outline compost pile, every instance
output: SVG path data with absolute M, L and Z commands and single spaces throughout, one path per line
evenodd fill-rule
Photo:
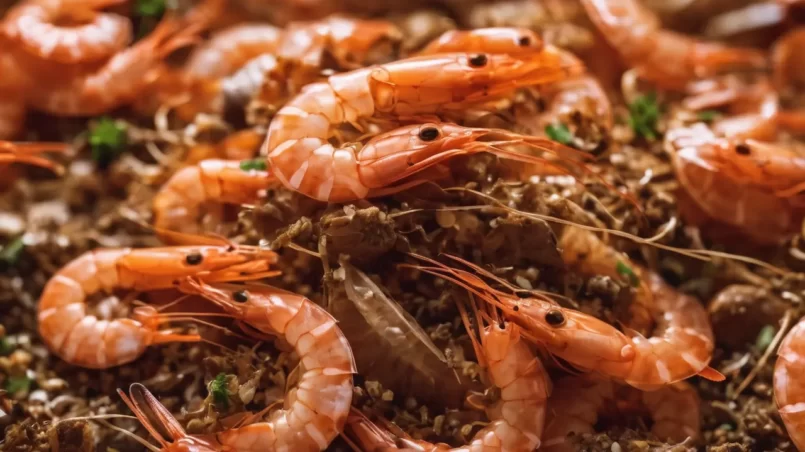
M 293 439 L 292 450 L 378 450 L 502 441 L 501 450 L 624 451 L 794 451 L 805 426 L 780 415 L 805 401 L 800 319 L 805 313 L 805 145 L 799 136 L 805 123 L 802 9 L 798 2 L 583 0 L 361 2 L 352 0 L 67 2 L 63 0 L 3 1 L 0 28 L 0 140 L 0 188 L 0 421 L 3 451 L 156 451 L 183 437 L 214 450 L 268 450 Z M 109 332 L 114 321 L 145 331 L 168 330 L 191 340 L 151 344 L 141 336 L 134 356 Z M 210 256 L 193 250 L 203 245 L 256 260 L 219 279 L 187 269 L 212 265 Z M 79 257 L 100 248 L 123 251 L 111 258 Z M 327 405 L 339 387 L 352 407 Z M 91 280 L 77 296 L 68 278 Z M 153 412 L 158 400 L 175 419 Z M 216 302 L 213 286 L 230 295 Z M 118 389 L 136 402 L 128 407 Z

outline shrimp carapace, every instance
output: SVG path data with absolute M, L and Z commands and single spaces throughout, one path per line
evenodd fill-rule
M 47 283 L 39 300 L 37 315 L 40 335 L 49 348 L 61 358 L 75 365 L 90 368 L 103 369 L 131 362 L 140 356 L 148 346 L 162 343 L 201 340 L 197 335 L 183 335 L 161 328 L 167 320 L 154 309 L 136 309 L 133 318 L 106 320 L 89 313 L 88 296 L 101 292 L 113 293 L 117 289 L 144 291 L 173 288 L 184 278 L 194 276 L 207 281 L 237 281 L 261 278 L 278 274 L 268 268 L 278 259 L 275 253 L 246 247 L 224 246 L 178 246 L 172 247 L 137 249 L 98 249 L 83 254 L 60 269 Z

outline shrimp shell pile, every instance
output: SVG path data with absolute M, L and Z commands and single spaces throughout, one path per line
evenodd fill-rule
M 140 224 L 165 246 L 142 246 L 96 237 L 47 272 L 34 306 L 38 340 L 60 366 L 117 376 L 153 359 L 152 349 L 211 350 L 223 357 L 204 360 L 212 369 L 246 349 L 253 358 L 266 341 L 279 359 L 237 369 L 241 378 L 209 380 L 210 395 L 200 408 L 167 403 L 154 379 L 112 393 L 152 438 L 143 439 L 107 408 L 52 419 L 54 432 L 68 420 L 99 422 L 95 434 L 165 452 L 392 450 L 528 451 L 623 450 L 613 433 L 597 444 L 603 419 L 635 428 L 643 443 L 703 451 L 706 446 L 805 451 L 805 316 L 805 203 L 805 110 L 797 108 L 805 78 L 799 0 L 754 2 L 777 19 L 766 25 L 776 38 L 769 49 L 732 38 L 705 40 L 678 27 L 688 8 L 637 0 L 571 0 L 455 1 L 415 2 L 369 6 L 338 0 L 284 0 L 267 5 L 245 0 L 202 0 L 147 17 L 145 2 L 136 2 L 137 20 L 128 17 L 126 0 L 23 0 L 13 4 L 0 20 L 0 193 L 11 200 L 16 184 L 38 184 L 37 173 L 16 172 L 15 165 L 48 169 L 52 180 L 69 179 L 80 166 L 83 142 L 24 141 L 31 112 L 52 118 L 153 117 L 154 131 L 127 119 L 127 140 L 148 150 L 147 157 L 122 156 L 111 168 L 130 166 L 129 199 L 114 214 Z M 750 427 L 737 417 L 753 379 L 778 408 L 764 427 L 775 441 L 706 428 L 727 410 L 743 432 Z M 761 311 L 769 317 L 728 347 L 723 318 L 744 320 Z M 429 417 L 429 408 L 444 417 L 473 409 L 478 414 L 451 437 Z M 270 382 L 277 397 L 253 399 L 268 365 L 291 370 Z M 720 286 L 695 289 L 687 267 L 717 272 Z M 399 397 L 420 407 L 421 421 L 399 424 Z M 680 286 L 666 263 L 675 261 L 690 281 Z M 0 393 L 0 416 L 14 385 L 1 373 L 7 389 Z M 65 440 L 59 432 L 46 434 L 53 451 Z M 115 296 L 123 317 L 102 308 Z M 402 362 L 413 375 L 388 376 Z M 226 205 L 240 209 L 237 224 L 227 215 Z M 371 384 L 394 386 L 396 391 L 372 392 Z M 778 310 L 760 304 L 779 295 Z M 437 299 L 411 308 L 413 297 Z M 245 403 L 231 407 L 232 390 Z M 761 326 L 774 337 L 761 342 Z M 85 432 L 85 450 L 96 446 Z M 790 250 L 782 259 L 770 250 Z M 93 131 L 88 146 L 99 147 Z

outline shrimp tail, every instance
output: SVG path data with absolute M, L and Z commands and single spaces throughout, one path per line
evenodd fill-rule
M 701 372 L 698 373 L 699 376 L 706 379 L 710 381 L 719 382 L 725 381 L 725 376 L 714 368 L 708 366 L 704 368 Z
M 725 47 L 719 44 L 699 43 L 695 48 L 696 55 L 695 59 L 701 75 L 712 74 L 718 74 L 727 68 L 734 67 L 762 70 L 768 68 L 768 61 L 764 54 L 755 49 L 745 48 L 737 48 Z

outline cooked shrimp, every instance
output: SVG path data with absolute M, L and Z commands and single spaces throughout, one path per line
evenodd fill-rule
M 202 203 L 255 203 L 261 190 L 278 183 L 317 200 L 332 202 L 346 202 L 396 193 L 449 173 L 443 163 L 450 158 L 482 152 L 489 152 L 504 158 L 522 162 L 558 166 L 561 162 L 501 149 L 504 145 L 524 144 L 551 152 L 561 153 L 564 161 L 572 161 L 571 155 L 583 158 L 582 154 L 544 138 L 526 136 L 499 129 L 471 128 L 444 123 L 406 126 L 374 137 L 359 151 L 352 147 L 346 147 L 331 154 L 307 156 L 291 154 L 290 150 L 280 149 L 268 158 L 272 165 L 270 171 L 251 170 L 245 171 L 239 169 L 239 163 L 220 160 L 203 161 L 199 166 L 182 169 L 163 185 L 154 201 L 154 215 L 158 226 L 168 229 L 192 227 Z
M 101 291 L 110 292 L 121 289 L 143 291 L 173 288 L 183 278 L 194 276 L 211 281 L 227 281 L 248 279 L 277 274 L 268 270 L 269 265 L 277 261 L 273 252 L 223 246 L 181 246 L 143 249 L 100 249 L 85 253 L 63 267 L 47 283 L 39 300 L 38 315 L 39 332 L 43 340 L 55 354 L 72 364 L 88 368 L 103 369 L 128 363 L 139 357 L 148 346 L 170 342 L 189 342 L 201 340 L 197 335 L 179 334 L 159 328 L 166 320 L 150 307 L 135 309 L 133 318 L 104 320 L 88 313 L 87 297 Z
M 667 89 L 683 89 L 688 82 L 720 74 L 733 67 L 745 67 L 753 69 L 761 69 L 766 67 L 766 57 L 762 51 L 748 48 L 729 47 L 716 43 L 704 43 L 677 33 L 662 29 L 658 18 L 636 0 L 582 0 L 583 5 L 592 21 L 611 45 L 616 49 L 627 63 L 638 70 L 639 75 Z
M 801 86 L 805 85 L 805 65 L 800 58 L 802 46 L 805 44 L 805 27 L 798 27 L 788 32 L 784 36 L 774 43 L 772 50 L 772 55 L 773 73 L 775 85 L 778 90 L 782 90 L 794 86 Z
M 490 383 L 500 390 L 500 399 L 485 408 L 490 421 L 466 446 L 451 448 L 445 444 L 434 444 L 419 440 L 401 439 L 397 441 L 362 415 L 349 416 L 344 435 L 364 450 L 379 451 L 406 450 L 433 451 L 519 451 L 530 452 L 540 447 L 545 415 L 546 400 L 551 390 L 550 380 L 538 357 L 534 355 L 526 342 L 520 340 L 519 327 L 490 316 L 489 324 L 485 325 L 481 317 L 477 318 L 480 341 L 471 333 L 471 337 L 477 358 L 489 377 Z M 467 313 L 462 308 L 462 319 L 470 332 L 471 326 Z
M 805 350 L 805 320 L 801 320 L 786 335 L 777 352 L 778 358 L 775 365 L 773 383 L 775 401 L 784 424 L 788 433 L 798 450 L 805 450 L 805 399 L 802 388 L 803 382 L 803 361 L 802 357 Z
M 184 291 L 204 296 L 244 323 L 264 334 L 280 336 L 293 346 L 304 370 L 297 386 L 286 396 L 284 408 L 271 412 L 268 421 L 258 422 L 209 435 L 187 435 L 166 409 L 140 385 L 132 386 L 132 399 L 136 400 L 135 391 L 141 394 L 151 413 L 156 413 L 159 426 L 151 425 L 139 404 L 131 402 L 122 391 L 118 391 L 132 410 L 160 443 L 163 451 L 233 451 L 244 452 L 274 450 L 297 451 L 323 451 L 342 430 L 350 410 L 353 390 L 352 378 L 356 370 L 350 346 L 332 317 L 323 309 L 305 297 L 268 286 L 253 284 L 242 286 L 223 284 L 208 285 L 194 280 L 184 280 L 179 287 Z M 171 442 L 160 436 L 159 431 L 168 431 Z
M 497 54 L 524 55 L 541 51 L 544 46 L 542 39 L 533 31 L 525 28 L 505 27 L 492 27 L 490 28 L 480 28 L 472 30 L 451 30 L 444 33 L 420 51 L 419 55 L 431 55 L 441 53 L 468 52 L 480 52 Z
M 279 111 L 270 124 L 264 151 L 275 175 L 285 185 L 317 199 L 335 202 L 345 199 L 364 198 L 370 187 L 357 183 L 354 146 L 335 147 L 327 141 L 336 133 L 336 127 L 342 124 L 352 124 L 378 117 L 415 117 L 419 115 L 461 111 L 495 99 L 521 86 L 531 86 L 564 79 L 579 68 L 563 66 L 556 52 L 544 51 L 523 60 L 504 55 L 472 54 L 442 54 L 437 56 L 412 58 L 329 77 L 327 81 L 309 85 Z M 424 138 L 439 138 L 438 129 L 431 129 Z M 411 135 L 409 130 L 401 136 Z M 321 168 L 327 168 L 323 175 Z
M 754 140 L 718 138 L 702 123 L 690 127 L 671 130 L 666 135 L 666 143 L 672 155 L 677 178 L 692 202 L 711 219 L 738 229 L 759 243 L 764 244 L 777 243 L 797 231 L 805 212 L 804 196 L 805 184 L 805 157 L 788 148 Z
M 146 38 L 124 51 L 118 53 L 100 67 L 93 65 L 78 68 L 57 66 L 48 70 L 55 72 L 41 75 L 49 78 L 49 83 L 28 92 L 28 102 L 31 107 L 58 116 L 87 116 L 99 114 L 134 100 L 147 85 L 147 77 L 150 71 L 156 69 L 163 58 L 178 48 L 191 43 L 203 26 L 199 24 L 188 24 L 174 18 L 167 18 Z
M 632 330 L 627 330 L 628 335 L 621 332 L 615 327 L 587 314 L 564 308 L 545 298 L 520 298 L 514 294 L 494 289 L 473 273 L 452 268 L 431 259 L 415 256 L 433 265 L 413 267 L 453 282 L 471 291 L 485 301 L 502 310 L 508 320 L 521 326 L 523 336 L 543 346 L 546 350 L 582 370 L 595 372 L 644 390 L 654 390 L 698 374 L 705 378 L 721 381 L 725 377 L 708 366 L 714 347 L 712 333 L 705 309 L 695 299 L 679 293 L 665 284 L 654 272 L 642 272 L 653 295 L 653 311 L 657 325 L 655 336 L 647 338 Z M 451 256 L 484 276 L 499 279 L 475 265 Z
M 625 403 L 624 390 L 636 391 L 627 387 L 617 388 L 613 381 L 581 376 L 569 376 L 558 381 L 548 401 L 549 410 L 545 428 L 544 441 L 540 451 L 551 452 L 572 452 L 576 450 L 569 439 L 568 435 L 590 434 L 595 433 L 595 425 L 603 411 L 620 411 L 614 406 Z M 655 391 L 640 392 L 640 401 L 653 420 L 651 431 L 655 436 L 664 441 L 680 442 L 690 437 L 696 439 L 700 434 L 700 402 L 695 388 L 684 382 L 678 382 Z
M 224 30 L 213 35 L 211 39 L 195 50 L 184 67 L 184 72 L 191 77 L 220 78 L 232 74 L 252 59 L 263 54 L 275 52 L 279 44 L 282 34 L 282 30 L 268 24 L 241 24 Z
M 8 12 L 3 22 L 2 32 L 12 45 L 18 45 L 27 52 L 45 60 L 67 64 L 82 64 L 107 59 L 125 48 L 132 39 L 132 30 L 130 20 L 122 15 L 98 12 L 103 8 L 125 2 L 126 0 L 25 0 L 14 7 Z

